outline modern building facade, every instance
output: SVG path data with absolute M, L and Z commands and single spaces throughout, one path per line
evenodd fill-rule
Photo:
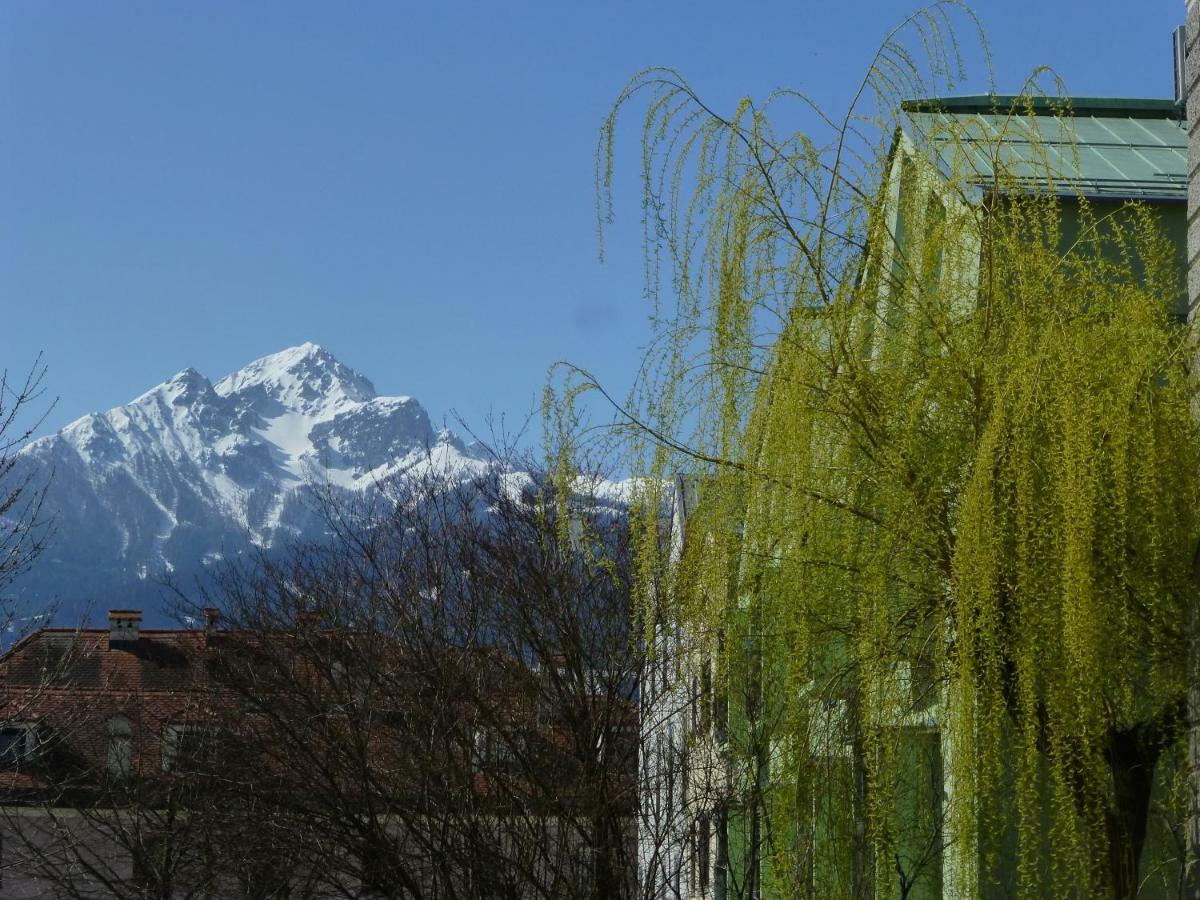
M 953 203 L 983 203 L 993 188 L 997 158 L 1007 184 L 1027 182 L 1031 190 L 1053 194 L 1060 205 L 1062 250 L 1071 247 L 1085 221 L 1080 198 L 1104 227 L 1119 226 L 1130 214 L 1125 205 L 1133 200 L 1150 210 L 1178 255 L 1178 284 L 1166 302 L 1180 323 L 1189 319 L 1200 291 L 1195 261 L 1200 255 L 1200 216 L 1195 216 L 1200 187 L 1194 176 L 1200 160 L 1199 129 L 1190 135 L 1183 105 L 1173 99 L 975 97 L 924 98 L 903 103 L 887 175 L 891 244 L 882 250 L 884 267 L 918 243 L 927 211 Z M 769 783 L 786 752 L 767 744 L 748 762 L 730 747 L 744 738 L 748 720 L 771 709 L 768 672 L 745 683 L 727 682 L 725 696 L 714 696 L 714 672 L 724 649 L 721 640 L 689 633 L 689 625 L 663 621 L 657 631 L 662 677 L 645 694 L 643 784 L 657 786 L 658 821 L 642 825 L 643 883 L 653 882 L 661 898 L 762 898 L 786 896 L 763 848 L 765 826 L 738 798 Z M 897 731 L 911 789 L 903 795 L 895 862 L 910 900 L 955 897 L 967 871 L 983 897 L 1008 897 L 1002 875 L 1013 848 L 1001 845 L 986 874 L 980 861 L 964 857 L 963 847 L 975 844 L 955 836 L 948 811 L 954 796 L 952 753 L 944 725 L 951 696 L 924 683 L 920 670 L 895 671 L 896 712 L 890 727 Z M 1180 857 L 1169 829 L 1152 825 L 1143 855 L 1144 897 L 1167 897 L 1179 882 Z M 697 506 L 700 483 L 682 478 L 675 484 L 672 519 L 674 556 L 689 536 L 689 512 Z M 813 806 L 811 820 L 796 824 L 818 856 L 842 853 L 843 837 L 832 831 L 820 808 Z M 855 782 L 851 749 L 833 737 L 817 750 L 829 760 L 825 776 Z M 822 897 L 821 877 L 844 877 L 875 862 L 845 859 L 808 873 L 812 896 Z M 829 736 L 836 734 L 845 710 L 832 701 L 828 707 Z M 1152 804 L 1162 801 L 1172 773 L 1160 773 Z M 1189 3 L 1189 23 L 1197 25 L 1197 3 Z M 742 623 L 742 632 L 756 634 L 753 624 Z M 669 772 L 671 764 L 684 766 L 682 774 Z

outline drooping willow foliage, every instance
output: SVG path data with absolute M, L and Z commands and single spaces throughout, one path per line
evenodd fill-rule
M 999 881 L 1023 896 L 1133 896 L 1148 867 L 1141 857 L 1149 799 L 1170 804 L 1170 766 L 1183 732 L 1188 620 L 1196 598 L 1191 565 L 1199 534 L 1200 458 L 1190 336 L 1176 318 L 1183 264 L 1152 211 L 1132 205 L 1110 210 L 1073 195 L 1060 161 L 1072 155 L 1069 108 L 1050 115 L 1033 87 L 1002 115 L 1029 142 L 1024 161 L 946 116 L 918 142 L 892 126 L 901 98 L 948 92 L 959 64 L 947 20 L 958 4 L 938 4 L 914 16 L 883 45 L 850 113 L 835 120 L 788 91 L 720 116 L 671 71 L 649 71 L 634 78 L 602 131 L 599 172 L 601 218 L 608 216 L 615 128 L 622 110 L 644 96 L 643 181 L 648 280 L 655 333 L 645 378 L 622 407 L 632 457 L 645 479 L 642 568 L 647 626 L 670 615 L 693 637 L 693 657 L 714 656 L 728 717 L 729 893 L 762 886 L 785 897 L 984 895 Z M 658 522 L 670 476 L 682 470 L 699 480 L 701 497 L 679 559 L 666 560 Z M 826 141 L 791 127 L 807 122 L 824 130 Z

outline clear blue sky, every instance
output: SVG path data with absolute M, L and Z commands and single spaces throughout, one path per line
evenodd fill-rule
M 0 364 L 19 369 L 44 349 L 51 392 L 61 398 L 46 427 L 122 403 L 189 364 L 215 379 L 255 357 L 307 340 L 321 343 L 387 392 L 416 395 L 437 419 L 453 408 L 477 424 L 490 409 L 518 416 L 536 405 L 549 363 L 565 357 L 595 370 L 621 394 L 633 378 L 644 333 L 634 143 L 622 144 L 623 185 L 607 263 L 598 265 L 593 206 L 593 153 L 599 123 L 625 80 L 647 65 L 674 65 L 718 108 L 782 85 L 803 89 L 834 108 L 844 104 L 881 37 L 917 3 L 874 0 L 555 2 L 84 2 L 5 0 L 0 15 Z M 1013 90 L 1037 64 L 1055 67 L 1076 95 L 1171 96 L 1170 32 L 1184 17 L 1184 0 L 986 0 L 975 5 L 990 33 L 999 91 Z M 978 64 L 964 93 L 986 86 Z

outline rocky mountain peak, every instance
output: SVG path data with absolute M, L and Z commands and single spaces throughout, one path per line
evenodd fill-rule
M 157 576 L 192 577 L 232 555 L 323 536 L 325 527 L 311 502 L 313 489 L 362 493 L 430 466 L 444 472 L 477 472 L 487 464 L 452 433 L 436 431 L 426 410 L 412 397 L 378 395 L 373 384 L 316 343 L 305 343 L 256 360 L 214 383 L 197 370 L 188 367 L 127 404 L 81 418 L 54 435 L 32 442 L 20 455 L 20 465 L 34 474 L 54 471 L 46 508 L 57 517 L 57 540 L 35 572 L 17 588 L 35 603 L 61 598 L 69 609 L 85 604 L 131 603 L 139 592 L 154 593 Z
M 294 411 L 315 411 L 319 408 L 369 401 L 378 395 L 371 382 L 342 363 L 326 350 L 315 343 L 308 342 L 258 359 L 220 380 L 214 387 L 220 396 L 253 399 L 268 399 Z

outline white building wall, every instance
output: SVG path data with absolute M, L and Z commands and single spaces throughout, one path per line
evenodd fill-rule
M 1188 146 L 1187 257 L 1188 322 L 1194 325 L 1200 294 L 1200 93 L 1197 89 L 1200 80 L 1200 0 L 1187 0 L 1185 30 L 1184 96 L 1187 106 Z M 1191 678 L 1188 700 L 1189 712 L 1192 724 L 1189 732 L 1190 802 L 1187 842 L 1188 889 L 1194 892 L 1200 890 L 1200 798 L 1200 648 L 1197 644 L 1196 630 L 1199 623 L 1192 619 L 1193 638 L 1190 650 Z

